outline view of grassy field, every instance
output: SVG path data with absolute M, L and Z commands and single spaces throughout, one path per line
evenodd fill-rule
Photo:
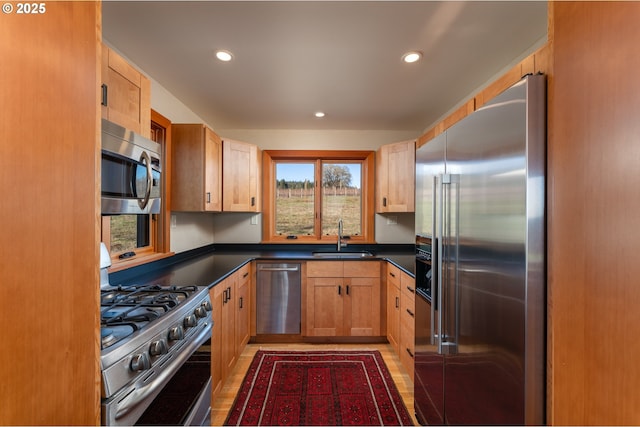
M 344 235 L 361 235 L 361 196 L 357 195 L 325 195 L 323 199 L 322 220 L 322 235 L 336 235 L 338 231 L 338 220 L 342 217 L 344 226 L 343 231 Z M 314 235 L 314 199 L 312 194 L 307 196 L 297 197 L 281 197 L 276 200 L 276 233 L 284 235 Z
M 111 238 L 110 253 L 117 253 L 134 250 L 139 246 L 137 240 L 137 227 L 138 215 L 118 215 L 110 217 Z

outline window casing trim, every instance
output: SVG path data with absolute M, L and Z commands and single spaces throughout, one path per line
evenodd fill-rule
M 298 236 L 294 239 L 289 239 L 286 235 L 275 235 L 275 184 L 276 180 L 275 167 L 277 161 L 296 161 L 305 162 L 328 161 L 356 161 L 362 164 L 362 180 L 361 184 L 362 204 L 362 236 L 352 236 L 349 241 L 355 243 L 375 243 L 374 228 L 374 215 L 375 155 L 375 151 L 305 150 L 264 150 L 262 156 L 263 187 L 263 234 L 262 243 L 312 244 L 313 243 L 324 244 L 336 242 L 337 236 L 333 235 L 321 236 Z M 320 218 L 316 218 L 317 223 L 322 220 Z M 318 213 L 320 208 L 315 208 Z

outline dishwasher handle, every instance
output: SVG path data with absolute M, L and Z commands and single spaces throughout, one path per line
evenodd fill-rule
M 299 271 L 299 266 L 289 267 L 269 267 L 259 266 L 259 270 L 262 271 L 290 271 L 292 272 Z

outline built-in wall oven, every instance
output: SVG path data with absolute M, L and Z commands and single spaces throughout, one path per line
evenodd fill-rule
M 416 235 L 416 267 L 415 271 L 416 277 L 416 292 L 420 294 L 429 301 L 436 297 L 435 295 L 435 287 L 431 283 L 435 283 L 433 275 L 432 262 L 434 258 L 434 254 L 432 241 L 431 237 Z

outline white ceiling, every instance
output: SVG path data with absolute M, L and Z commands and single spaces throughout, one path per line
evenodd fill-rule
M 453 1 L 192 1 L 104 1 L 103 6 L 103 38 L 216 129 L 314 129 L 401 130 L 421 132 L 507 67 L 530 53 L 546 39 L 547 23 L 546 2 L 528 1 L 467 2 Z M 401 61 L 402 53 L 418 49 L 425 57 L 418 63 L 406 64 Z M 226 49 L 234 54 L 233 62 L 223 63 L 214 58 L 216 49 Z M 319 109 L 326 112 L 326 118 L 317 119 L 312 114 Z

